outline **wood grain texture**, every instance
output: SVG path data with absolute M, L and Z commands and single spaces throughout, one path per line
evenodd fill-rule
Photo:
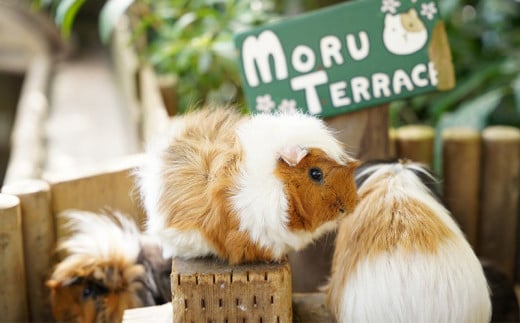
M 7 185 L 2 188 L 2 193 L 8 193 L 19 197 L 22 217 L 23 246 L 24 252 L 25 269 L 30 317 L 32 321 L 48 321 L 52 320 L 52 316 L 48 290 L 44 284 L 51 270 L 55 244 L 55 231 L 54 220 L 51 210 L 51 203 L 50 188 L 47 182 L 40 180 L 24 180 Z
M 443 150 L 443 187 L 444 199 L 446 206 L 451 212 L 465 234 L 468 241 L 475 250 L 477 245 L 480 201 L 479 195 L 480 185 L 481 148 L 480 135 L 479 131 L 475 129 L 465 128 L 449 128 L 444 130 L 442 134 Z
M 185 260 L 174 258 L 172 265 L 171 281 L 174 322 L 292 322 L 290 266 L 286 261 L 279 264 L 266 264 L 262 263 L 231 266 L 211 258 Z
M 24 322 L 29 320 L 26 288 L 24 258 L 23 255 L 23 245 L 20 201 L 16 196 L 0 193 L 0 282 L 1 286 L 0 291 L 0 316 L 2 321 L 11 322 Z
M 482 133 L 482 172 L 481 201 L 481 222 L 478 247 L 479 255 L 492 261 L 508 275 L 510 279 L 514 279 L 517 251 L 517 231 L 519 208 L 520 149 L 520 130 L 512 127 L 494 126 L 485 129 Z
M 49 182 L 51 187 L 52 205 L 52 209 L 55 216 L 64 211 L 72 209 L 76 209 L 94 212 L 99 212 L 107 209 L 121 212 L 135 218 L 140 227 L 144 227 L 145 215 L 141 205 L 133 174 L 137 166 L 141 164 L 142 160 L 142 155 L 131 155 L 121 159 L 115 160 L 111 163 L 73 177 L 69 176 L 65 177 L 47 174 L 46 178 Z M 56 234 L 59 241 L 65 234 L 62 229 L 62 224 L 58 217 L 56 220 Z

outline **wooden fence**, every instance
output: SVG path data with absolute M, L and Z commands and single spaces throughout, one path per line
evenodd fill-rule
M 56 215 L 70 208 L 96 211 L 108 207 L 119 210 L 135 217 L 141 224 L 144 216 L 136 194 L 132 172 L 141 162 L 141 155 L 136 155 L 116 161 L 112 165 L 72 178 L 47 177 L 43 180 L 25 180 L 4 186 L 0 195 L 0 249 L 2 261 L 0 265 L 0 311 L 4 320 L 11 321 L 39 321 L 51 319 L 48 292 L 44 284 L 56 259 L 54 249 L 57 240 L 62 234 Z M 509 127 L 490 127 L 481 132 L 462 128 L 452 128 L 442 132 L 442 157 L 443 189 L 446 203 L 466 234 L 469 241 L 480 256 L 493 261 L 512 278 L 520 279 L 520 268 L 518 223 L 519 207 L 520 130 Z M 408 126 L 390 132 L 390 151 L 393 156 L 405 157 L 432 165 L 435 136 L 433 128 Z
M 504 126 L 491 126 L 480 132 L 476 130 L 462 127 L 445 129 L 437 139 L 441 141 L 442 146 L 439 170 L 441 174 L 443 196 L 445 204 L 458 222 L 479 257 L 492 261 L 512 279 L 520 282 L 520 233 L 519 222 L 520 208 L 519 204 L 520 170 L 520 129 Z M 432 166 L 434 159 L 434 152 L 435 133 L 434 129 L 426 126 L 412 126 L 403 127 L 390 132 L 391 152 L 396 157 L 406 157 Z
M 99 168 L 93 172 L 67 178 L 54 177 L 43 180 L 24 180 L 3 186 L 0 196 L 0 250 L 1 254 L 0 271 L 0 307 L 1 319 L 9 322 L 40 321 L 52 321 L 48 290 L 44 284 L 56 260 L 55 250 L 56 242 L 63 234 L 57 215 L 66 209 L 78 209 L 96 212 L 109 207 L 132 216 L 142 225 L 144 216 L 137 197 L 132 172 L 142 159 L 140 155 L 126 157 Z

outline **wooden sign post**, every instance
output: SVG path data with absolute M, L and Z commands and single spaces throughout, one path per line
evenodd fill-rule
M 432 0 L 405 1 L 401 0 L 358 0 L 332 6 L 235 35 L 235 44 L 239 53 L 239 64 L 245 96 L 249 109 L 254 113 L 271 113 L 279 111 L 299 110 L 324 118 L 331 127 L 337 130 L 337 138 L 344 143 L 349 153 L 361 160 L 384 158 L 389 156 L 388 131 L 388 102 L 430 91 L 450 89 L 455 85 L 455 80 L 447 38 L 436 1 Z M 330 261 L 334 238 L 327 237 L 302 252 L 290 255 L 293 274 L 293 287 L 295 291 L 312 291 L 325 282 L 330 270 Z

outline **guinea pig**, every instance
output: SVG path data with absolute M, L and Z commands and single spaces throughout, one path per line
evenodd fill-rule
M 122 322 L 124 309 L 161 304 L 171 300 L 171 293 L 169 276 L 171 269 L 171 259 L 163 259 L 159 244 L 141 234 L 133 220 L 119 213 L 107 214 L 98 214 L 81 211 L 72 211 L 62 214 L 66 222 L 65 228 L 70 231 L 70 235 L 60 241 L 58 251 L 66 253 L 65 258 L 57 264 L 46 284 L 50 289 L 50 296 L 53 315 L 56 321 L 93 322 Z
M 468 242 L 448 211 L 432 193 L 426 184 L 420 179 L 425 179 L 428 185 L 435 180 L 433 176 L 423 165 L 405 160 L 389 163 L 379 163 L 359 167 L 356 173 L 356 181 L 360 200 L 354 212 L 339 224 L 330 280 L 327 290 L 327 305 L 339 322 L 466 322 L 470 323 L 489 322 L 491 315 L 491 306 L 488 285 L 480 263 Z
M 161 137 L 149 147 L 144 164 L 137 174 L 141 194 L 148 217 L 147 232 L 161 239 L 165 257 L 193 258 L 213 255 L 232 264 L 259 261 L 281 261 L 289 251 L 301 249 L 326 232 L 336 228 L 338 220 L 353 210 L 357 200 L 354 178 L 354 171 L 358 163 L 348 155 L 321 119 L 300 113 L 244 116 L 232 109 L 212 107 L 195 111 L 174 119 L 167 135 Z

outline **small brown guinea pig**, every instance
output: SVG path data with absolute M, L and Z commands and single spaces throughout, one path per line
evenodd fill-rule
M 399 160 L 386 163 L 369 163 L 358 168 L 356 177 L 360 201 L 354 212 L 339 225 L 333 260 L 331 277 L 327 292 L 328 305 L 338 322 L 457 322 L 478 323 L 489 322 L 491 315 L 491 304 L 487 281 L 477 257 L 449 212 L 440 202 L 430 189 L 436 180 L 424 165 L 405 160 Z
M 134 221 L 127 217 L 118 213 L 108 214 L 98 214 L 81 211 L 70 211 L 61 215 L 66 221 L 66 227 L 72 233 L 60 241 L 59 250 L 66 252 L 66 257 L 56 266 L 46 284 L 50 291 L 51 304 L 54 320 L 62 322 L 121 322 L 126 309 L 138 307 L 163 304 L 171 300 L 170 279 L 171 259 L 163 259 L 158 243 L 140 233 Z
M 147 152 L 145 165 L 137 172 L 140 190 L 148 216 L 147 233 L 160 237 L 165 258 L 171 256 L 189 258 L 213 255 L 232 264 L 256 261 L 280 261 L 289 251 L 301 249 L 326 232 L 335 229 L 338 220 L 353 210 L 357 197 L 353 174 L 358 162 L 348 156 L 321 119 L 300 113 L 244 116 L 229 108 L 206 108 L 174 119 L 168 133 L 152 143 Z

